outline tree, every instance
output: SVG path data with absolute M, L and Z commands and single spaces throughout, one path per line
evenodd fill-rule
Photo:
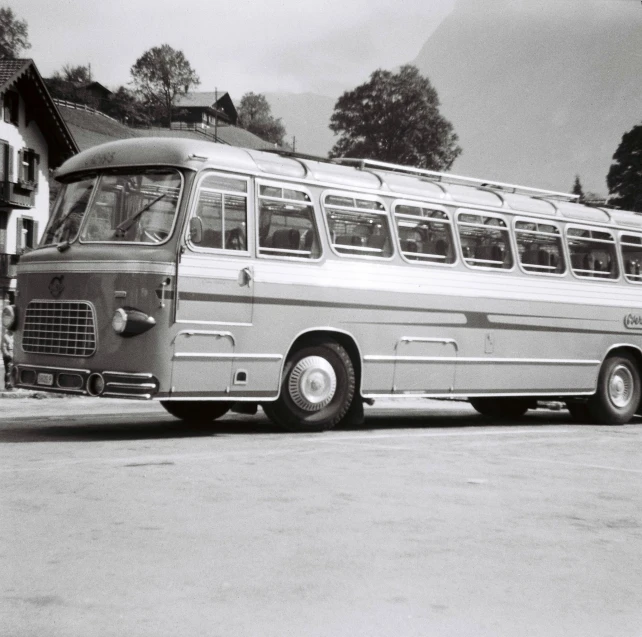
M 571 193 L 575 195 L 580 195 L 578 200 L 581 204 L 583 202 L 585 197 L 581 183 L 579 175 L 576 175 L 573 187 Z
M 268 142 L 283 146 L 286 133 L 285 129 L 280 118 L 274 118 L 271 113 L 271 108 L 266 98 L 263 94 L 257 94 L 250 92 L 242 96 L 239 106 L 238 113 L 240 126 L 264 140 Z
M 64 81 L 73 83 L 79 85 L 84 85 L 89 84 L 92 80 L 91 70 L 90 66 L 65 64 L 62 68 L 60 72 L 56 71 L 53 76 L 61 79 Z
M 136 92 L 152 107 L 158 107 L 164 115 L 167 125 L 171 125 L 172 117 L 172 111 L 177 95 L 187 94 L 191 88 L 200 84 L 200 80 L 182 52 L 174 49 L 167 44 L 147 50 L 135 63 L 130 70 Z
M 438 94 L 428 79 L 422 76 L 414 65 L 405 65 L 396 73 L 380 69 L 375 71 L 367 82 L 350 91 L 345 92 L 338 100 L 330 121 L 330 129 L 341 136 L 330 152 L 331 157 L 350 156 L 373 159 L 435 170 L 448 170 L 461 152 L 452 124 L 440 114 Z
M 17 58 L 23 49 L 30 49 L 31 45 L 28 40 L 28 26 L 25 20 L 18 20 L 11 8 L 3 7 L 0 10 L 0 59 L 9 58 Z
M 144 104 L 130 91 L 126 87 L 120 86 L 113 94 L 104 106 L 104 112 L 129 126 L 147 126 L 151 124 L 151 119 L 148 111 Z
M 613 156 L 614 163 L 610 167 L 607 177 L 607 185 L 610 193 L 609 204 L 636 212 L 642 212 L 642 124 L 638 124 L 623 135 L 621 142 Z

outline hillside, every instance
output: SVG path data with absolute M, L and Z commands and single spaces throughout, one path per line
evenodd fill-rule
M 624 132 L 642 120 L 642 94 L 640 87 L 642 28 L 642 6 L 636 2 L 604 0 L 459 0 L 453 12 L 430 37 L 414 62 L 433 82 L 442 102 L 442 112 L 454 125 L 464 152 L 453 167 L 453 172 L 562 190 L 571 189 L 575 174 L 579 174 L 585 190 L 606 193 L 605 178 L 614 152 Z

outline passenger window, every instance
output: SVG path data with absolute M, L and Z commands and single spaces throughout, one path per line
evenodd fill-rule
M 617 279 L 619 275 L 616 254 L 616 247 L 614 238 L 611 232 L 572 227 L 567 229 L 567 242 L 569 249 L 572 272 L 579 277 L 587 277 L 605 279 Z
M 321 254 L 320 243 L 314 216 L 314 209 L 309 195 L 304 192 L 286 187 L 260 185 L 259 193 L 259 254 L 269 256 L 290 257 L 308 259 L 318 259 Z
M 627 280 L 631 282 L 638 283 L 642 283 L 642 235 L 635 235 L 624 234 L 620 236 L 620 241 L 624 266 L 624 273 Z
M 325 199 L 324 208 L 332 245 L 336 252 L 343 255 L 387 258 L 392 255 L 392 242 L 385 208 L 380 202 L 347 196 L 329 195 Z
M 505 220 L 499 217 L 467 213 L 459 213 L 457 223 L 462 249 L 463 258 L 468 266 L 482 268 L 509 269 L 513 268 L 513 259 L 510 244 L 509 233 Z
M 456 260 L 451 224 L 447 214 L 442 211 L 411 205 L 399 205 L 395 206 L 395 219 L 402 255 L 407 260 L 441 264 L 451 264 Z
M 199 247 L 203 248 L 240 251 L 247 251 L 247 181 L 216 175 L 209 175 L 201 182 L 195 216 L 201 221 L 202 231 L 198 244 L 193 237 L 192 242 Z
M 544 223 L 533 221 L 526 221 L 518 220 L 515 224 L 515 232 L 519 261 L 523 269 L 527 272 L 539 274 L 562 274 L 567 270 L 564 259 L 561 233 L 558 227 L 549 223 Z

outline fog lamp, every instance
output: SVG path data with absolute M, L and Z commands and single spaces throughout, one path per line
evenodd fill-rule
M 112 319 L 112 326 L 115 332 L 121 336 L 126 337 L 134 336 L 142 333 L 152 328 L 156 323 L 154 318 L 137 309 L 129 307 L 123 307 L 116 310 Z

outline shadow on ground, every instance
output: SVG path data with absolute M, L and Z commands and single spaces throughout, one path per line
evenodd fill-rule
M 15 418 L 10 425 L 0 425 L 0 444 L 58 441 L 65 442 L 83 442 L 170 439 L 239 435 L 325 435 L 321 434 L 295 434 L 284 431 L 266 419 L 260 410 L 256 416 L 232 414 L 210 424 L 194 424 L 181 421 L 170 416 L 141 414 L 73 416 L 73 423 L 69 423 L 70 416 L 50 417 L 45 424 L 34 417 Z M 568 412 L 543 410 L 531 411 L 522 418 L 507 422 L 490 419 L 475 413 L 464 413 L 453 411 L 429 410 L 422 411 L 380 410 L 373 409 L 369 412 L 363 425 L 338 427 L 335 431 L 374 431 L 408 429 L 443 429 L 492 426 L 511 427 L 525 426 L 566 425 L 571 423 Z

